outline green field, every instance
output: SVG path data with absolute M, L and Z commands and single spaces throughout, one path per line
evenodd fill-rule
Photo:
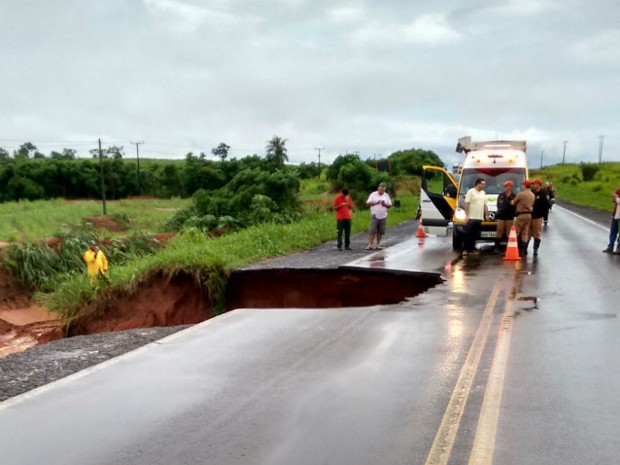
M 583 175 L 580 165 L 574 164 L 555 165 L 530 171 L 530 179 L 540 178 L 544 181 L 552 181 L 556 189 L 556 195 L 559 200 L 565 200 L 575 204 L 591 207 L 606 211 L 612 208 L 611 195 L 620 185 L 620 163 L 602 163 L 599 170 L 591 181 L 583 181 Z

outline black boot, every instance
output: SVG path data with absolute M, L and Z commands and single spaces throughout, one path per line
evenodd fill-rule
M 499 239 L 495 239 L 495 242 L 494 253 L 499 253 L 501 252 L 500 243 L 501 245 L 501 240 Z
M 534 251 L 533 255 L 536 256 L 538 256 L 538 250 L 540 246 L 541 240 L 542 239 L 536 239 L 535 237 L 534 242 Z
M 521 242 L 522 246 L 522 251 L 521 255 L 526 256 L 528 255 L 528 251 L 529 241 L 530 243 L 529 238 L 527 242 Z

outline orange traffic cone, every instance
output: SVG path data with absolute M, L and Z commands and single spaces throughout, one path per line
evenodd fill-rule
M 510 231 L 505 255 L 504 260 L 520 260 L 517 239 L 516 230 L 514 225 L 512 225 Z
M 420 216 L 417 234 L 416 235 L 417 238 L 424 238 L 428 236 L 429 235 L 424 232 L 422 221 L 422 216 Z

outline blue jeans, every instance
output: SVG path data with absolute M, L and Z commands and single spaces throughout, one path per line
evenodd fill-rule
M 608 246 L 609 248 L 613 248 L 613 247 L 617 237 L 618 239 L 618 246 L 620 249 L 620 238 L 618 238 L 619 228 L 620 219 L 618 219 L 612 218 L 611 224 L 610 227 L 609 242 Z

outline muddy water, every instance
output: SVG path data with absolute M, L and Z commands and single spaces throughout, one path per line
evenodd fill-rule
M 61 329 L 60 320 L 54 315 L 49 313 L 44 307 L 33 307 L 17 308 L 6 310 L 0 310 L 0 358 L 14 353 L 21 352 L 35 345 L 48 342 L 61 337 Z

